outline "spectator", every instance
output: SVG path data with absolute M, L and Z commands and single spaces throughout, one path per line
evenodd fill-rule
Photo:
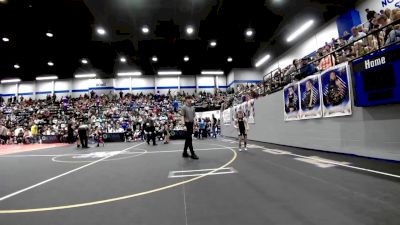
M 366 36 L 366 34 L 362 32 L 359 32 L 358 28 L 357 27 L 353 27 L 352 30 L 352 36 L 349 38 L 348 43 L 352 43 Z
M 320 60 L 319 67 L 320 70 L 323 71 L 331 67 L 335 66 L 335 59 L 333 55 L 331 54 L 328 55 L 329 52 L 327 50 L 323 50 L 323 54 L 325 57 Z
M 296 78 L 299 80 L 300 80 L 306 77 L 314 74 L 319 71 L 318 70 L 313 63 L 309 63 L 308 64 L 309 60 L 308 58 L 303 58 L 301 62 L 301 66 L 300 73 Z

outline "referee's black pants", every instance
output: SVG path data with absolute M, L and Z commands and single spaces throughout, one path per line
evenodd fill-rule
M 196 154 L 195 153 L 193 149 L 192 139 L 193 129 L 193 122 L 185 122 L 185 125 L 187 129 L 186 132 L 186 136 L 184 148 L 183 154 L 187 154 L 187 150 L 189 147 L 192 156 Z
M 82 147 L 83 148 L 88 148 L 88 138 L 86 129 L 79 129 L 78 132 L 80 140 Z

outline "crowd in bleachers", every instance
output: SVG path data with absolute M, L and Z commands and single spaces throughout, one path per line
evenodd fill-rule
M 350 33 L 345 30 L 344 35 L 336 39 L 332 38 L 331 42 L 326 42 L 324 46 L 318 49 L 315 54 L 299 59 L 294 59 L 292 64 L 283 68 L 279 68 L 266 75 L 264 80 L 266 92 L 269 93 L 279 90 L 288 84 L 327 69 L 341 63 L 356 59 L 386 46 L 396 43 L 400 41 L 400 9 L 390 9 L 382 10 L 378 13 L 372 10 L 366 9 L 367 18 L 368 22 L 352 28 Z
M 146 95 L 142 94 L 137 94 L 111 93 L 98 95 L 93 91 L 76 98 L 67 95 L 59 99 L 54 95 L 41 100 L 24 99 L 24 96 L 9 98 L 6 102 L 0 96 L 0 140 L 2 144 L 25 143 L 40 143 L 43 135 L 56 135 L 61 142 L 75 142 L 68 139 L 68 132 L 71 128 L 76 136 L 79 124 L 89 124 L 89 134 L 96 137 L 103 133 L 124 133 L 126 140 L 145 140 L 149 122 L 155 125 L 155 137 L 164 141 L 172 130 L 184 130 L 179 110 L 182 100 L 189 94 L 184 93 L 173 96 L 169 93 L 165 96 L 159 93 Z M 206 93 L 192 94 L 195 100 L 194 104 L 206 108 L 218 107 L 223 99 L 223 93 L 218 91 L 214 94 Z M 199 118 L 205 121 L 210 135 L 216 133 L 219 121 L 212 118 Z

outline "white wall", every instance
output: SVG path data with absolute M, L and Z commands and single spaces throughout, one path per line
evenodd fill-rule
M 72 97 L 79 97 L 80 95 L 84 95 L 84 94 L 89 92 L 89 80 L 87 79 L 73 79 L 72 82 Z
M 160 93 L 161 94 L 167 94 L 170 89 L 171 93 L 175 93 L 178 91 L 179 85 L 179 80 L 178 76 L 156 76 L 155 79 L 156 79 L 155 82 L 157 89 Z
M 193 94 L 196 89 L 196 77 L 194 76 L 181 76 L 180 79 L 180 91 L 182 92 L 184 91 L 186 93 Z
M 117 79 L 115 79 L 115 83 L 114 88 L 116 89 L 115 91 L 119 93 L 121 90 L 124 94 L 129 93 L 130 93 L 131 85 L 131 78 L 129 77 L 121 77 Z
M 32 98 L 43 99 L 54 92 L 58 98 L 68 95 L 72 95 L 74 97 L 78 97 L 93 90 L 98 94 L 108 94 L 110 91 L 118 93 L 122 91 L 125 93 L 129 93 L 131 88 L 133 93 L 142 93 L 146 94 L 151 93 L 155 93 L 155 87 L 161 87 L 157 89 L 162 93 L 166 94 L 170 88 L 172 94 L 176 94 L 180 90 L 191 94 L 195 92 L 196 88 L 200 86 L 202 91 L 210 92 L 213 93 L 216 85 L 225 87 L 227 84 L 227 77 L 225 76 L 202 75 L 194 76 L 155 76 L 125 77 L 120 77 L 113 79 L 63 79 L 52 81 L 37 81 L 23 82 L 19 83 L 19 93 L 32 93 Z M 16 84 L 0 84 L 0 95 L 15 94 L 17 93 Z
M 200 91 L 204 92 L 203 91 L 211 93 L 214 93 L 216 83 L 215 80 L 215 76 L 202 75 L 198 75 L 196 80 L 197 82 L 198 91 L 200 92 Z
M 325 42 L 330 42 L 333 38 L 337 38 L 339 37 L 337 25 L 335 19 L 322 27 L 317 34 L 311 36 L 302 43 L 295 43 L 294 47 L 293 47 L 282 55 L 273 60 L 265 70 L 265 74 L 270 72 L 278 68 L 278 67 L 283 68 L 291 64 L 294 59 L 299 59 L 312 53 L 318 50 L 319 48 L 324 46 Z
M 15 84 L 2 84 L 2 93 L 3 97 L 5 100 L 14 96 L 17 92 L 17 85 Z M 9 96 L 3 96 L 5 95 L 11 95 Z
M 132 77 L 132 92 L 136 94 L 141 93 L 146 94 L 151 93 L 155 93 L 155 85 L 154 76 L 145 76 L 141 77 Z
M 36 90 L 35 95 L 36 93 L 36 99 L 45 99 L 47 95 L 52 94 L 54 86 L 53 85 L 53 81 L 37 81 L 36 84 Z
M 227 86 L 229 86 L 234 83 L 231 82 L 234 82 L 234 72 L 232 71 L 228 74 L 227 79 Z
M 227 77 L 225 76 L 217 76 L 217 80 L 216 80 L 218 88 L 222 90 L 226 90 L 227 82 Z
M 72 85 L 72 81 L 67 79 L 63 79 L 61 80 L 55 80 L 54 88 L 54 92 L 56 95 L 58 99 L 59 99 L 64 96 L 70 95 L 71 93 Z
M 400 105 L 392 105 L 373 107 L 353 107 L 353 115 L 345 117 L 330 118 L 285 122 L 283 116 L 284 105 L 282 99 L 283 93 L 280 91 L 273 94 L 255 100 L 255 124 L 250 124 L 250 130 L 248 134 L 248 139 L 281 145 L 343 153 L 352 154 L 363 156 L 396 160 L 400 160 L 400 134 L 397 129 L 400 127 Z M 237 131 L 232 125 L 228 126 L 222 125 L 222 135 L 237 138 Z
M 18 86 L 18 94 L 19 96 L 23 96 L 24 98 L 28 99 L 30 98 L 35 99 L 36 82 L 24 82 L 24 83 L 20 83 Z

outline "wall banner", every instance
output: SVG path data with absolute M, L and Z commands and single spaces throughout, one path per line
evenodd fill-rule
M 320 82 L 319 75 L 313 75 L 315 76 L 310 76 L 304 79 L 299 82 L 300 100 L 300 119 L 307 119 L 322 118 L 322 110 L 320 86 Z
M 343 63 L 329 69 L 325 71 L 320 75 L 320 79 L 321 83 L 320 91 L 323 95 L 323 102 L 322 106 L 323 110 L 323 117 L 334 117 L 352 115 L 352 103 L 350 93 L 350 71 L 349 67 L 347 63 Z
M 243 110 L 247 119 L 248 123 L 255 124 L 255 103 L 254 99 L 252 99 L 244 103 L 242 103 Z
M 224 125 L 231 125 L 231 108 L 224 110 L 222 116 Z
M 299 120 L 299 115 L 300 107 L 299 103 L 300 101 L 298 88 L 298 84 L 294 84 L 290 84 L 284 87 L 283 93 L 284 107 L 284 120 L 287 121 Z

